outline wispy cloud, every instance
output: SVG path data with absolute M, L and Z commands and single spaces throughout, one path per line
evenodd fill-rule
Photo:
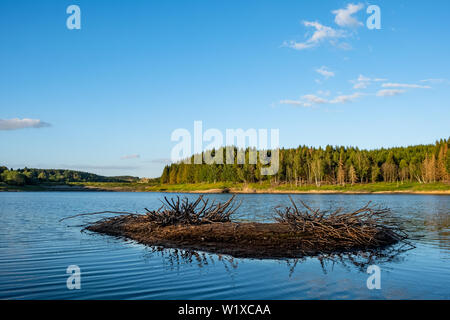
M 330 91 L 325 91 L 321 90 L 317 91 L 317 94 L 307 94 L 302 96 L 297 100 L 281 100 L 279 104 L 286 104 L 303 107 L 313 107 L 317 105 L 345 104 L 353 102 L 364 96 L 393 97 L 405 93 L 409 89 L 428 89 L 432 87 L 424 84 L 430 82 L 437 82 L 434 80 L 442 80 L 440 79 L 430 79 L 421 81 L 423 84 L 386 82 L 389 80 L 382 78 L 372 78 L 360 74 L 356 80 L 350 80 L 350 83 L 353 83 L 353 88 L 357 90 L 356 92 L 346 95 L 344 95 L 339 92 L 334 98 L 330 98 Z M 357 91 L 360 89 L 364 89 L 375 83 L 380 83 L 380 87 L 376 93 L 364 92 Z M 324 77 L 335 75 L 333 73 L 324 66 L 315 71 L 321 74 L 324 73 Z M 327 73 L 327 72 L 331 72 L 332 75 Z
M 0 119 L 0 130 L 16 130 L 28 128 L 40 128 L 52 126 L 50 124 L 42 121 L 38 119 L 31 119 L 25 118 L 23 119 L 16 118 L 12 119 Z
M 332 99 L 328 99 L 312 94 L 308 94 L 303 96 L 298 100 L 281 100 L 279 104 L 287 104 L 296 106 L 307 107 L 311 107 L 315 105 L 328 104 L 343 104 L 352 102 L 363 95 L 362 93 L 356 92 L 349 95 L 339 95 Z
M 354 84 L 353 88 L 356 89 L 364 89 L 368 87 L 369 83 L 365 82 L 359 82 L 355 84 Z
M 366 88 L 374 82 L 378 82 L 387 81 L 387 79 L 377 78 L 371 78 L 364 76 L 360 74 L 358 78 L 359 79 L 349 81 L 354 84 L 353 88 L 356 89 L 364 89 Z
M 154 159 L 146 160 L 144 162 L 156 164 L 168 164 L 172 163 L 172 160 L 168 158 L 158 158 Z
M 340 39 L 349 37 L 357 31 L 347 30 L 349 28 L 353 28 L 363 26 L 363 23 L 357 19 L 354 15 L 364 8 L 364 4 L 360 3 L 356 4 L 350 3 L 344 8 L 331 11 L 332 14 L 335 15 L 334 21 L 339 27 L 347 29 L 337 29 L 324 25 L 317 21 L 303 21 L 303 26 L 315 29 L 311 36 L 304 42 L 300 42 L 293 40 L 284 42 L 282 45 L 296 50 L 303 50 L 315 47 L 322 43 L 327 42 L 335 47 L 346 50 L 348 50 L 352 48 L 350 44 L 339 40 Z
M 360 4 L 348 4 L 346 8 L 332 11 L 332 12 L 335 16 L 335 23 L 340 26 L 343 27 L 354 27 L 361 26 L 364 24 L 357 19 L 353 16 L 353 15 L 365 7 L 362 3 L 358 3 Z
M 379 91 L 378 91 L 376 95 L 381 97 L 394 96 L 401 94 L 405 92 L 405 90 L 397 89 L 384 89 Z
M 332 100 L 329 102 L 333 104 L 346 103 L 352 102 L 363 95 L 362 93 L 357 92 L 350 95 L 341 95 L 336 97 Z
M 356 89 L 363 89 L 367 88 L 370 84 L 371 83 L 371 79 L 363 76 L 364 75 L 360 75 L 357 80 L 354 80 L 352 81 L 354 84 L 353 88 Z
M 303 107 L 310 107 L 313 105 L 310 103 L 298 100 L 284 99 L 286 100 L 282 100 L 278 103 L 283 104 L 296 106 Z
M 301 98 L 307 101 L 312 104 L 323 104 L 328 103 L 328 100 L 325 99 L 313 94 L 309 94 L 305 95 Z
M 431 87 L 429 86 L 414 84 L 393 83 L 392 83 L 386 83 L 382 84 L 382 87 L 387 88 L 419 88 L 430 89 Z
M 344 37 L 346 36 L 345 32 L 341 30 L 337 30 L 327 26 L 323 25 L 316 21 L 314 22 L 304 21 L 303 26 L 315 28 L 315 30 L 310 38 L 303 42 L 289 41 L 284 43 L 284 47 L 285 46 L 292 48 L 296 50 L 302 50 L 314 47 L 325 41 L 330 41 L 330 43 L 334 44 L 333 40 Z
M 318 73 L 327 79 L 335 76 L 335 73 L 329 70 L 328 69 L 326 66 L 323 66 L 315 70 Z
M 123 156 L 120 158 L 121 160 L 136 159 L 140 158 L 140 155 L 138 154 L 129 154 L 131 155 L 127 155 Z
M 425 80 L 422 80 L 419 82 L 426 83 L 439 84 L 446 83 L 450 82 L 446 79 L 423 79 Z
M 404 89 L 414 89 L 418 88 L 425 89 L 429 89 L 432 87 L 425 85 L 412 84 L 398 83 L 384 83 L 380 86 L 383 88 L 389 88 L 387 89 L 379 90 L 376 95 L 382 97 L 392 96 L 396 96 L 405 92 L 407 91 Z
M 330 96 L 331 92 L 328 90 L 323 91 L 325 90 L 320 90 L 316 92 L 318 93 L 317 94 L 324 96 Z

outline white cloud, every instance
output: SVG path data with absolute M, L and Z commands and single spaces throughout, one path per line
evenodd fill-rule
M 358 78 L 359 79 L 349 81 L 355 84 L 354 85 L 353 88 L 356 89 L 364 89 L 368 87 L 372 82 L 376 82 L 387 81 L 387 79 L 377 78 L 369 78 L 360 74 Z
M 335 104 L 342 103 L 346 103 L 351 102 L 360 97 L 364 94 L 357 92 L 350 95 L 342 95 L 335 97 L 332 101 L 331 99 L 330 103 Z
M 157 159 L 152 159 L 144 161 L 145 162 L 156 164 L 168 164 L 172 163 L 171 159 L 167 158 L 155 158 Z
M 418 88 L 427 89 L 431 88 L 430 86 L 414 84 L 394 83 L 384 83 L 380 86 L 383 88 L 390 88 L 388 89 L 384 89 L 377 92 L 377 96 L 385 97 L 390 96 L 395 96 L 403 93 L 407 91 L 403 89 L 413 89 Z
M 397 89 L 386 89 L 378 91 L 377 96 L 383 97 L 390 96 L 395 96 L 405 92 L 405 90 Z
M 353 80 L 350 82 L 354 83 L 353 89 L 363 89 L 367 88 L 370 84 L 371 83 L 371 79 L 366 77 L 360 74 L 357 80 Z
M 354 27 L 361 26 L 364 24 L 352 16 L 360 10 L 365 6 L 361 3 L 357 4 L 348 4 L 346 8 L 344 9 L 340 9 L 332 11 L 333 14 L 335 14 L 335 23 L 340 26 L 343 27 Z
M 326 66 L 323 66 L 315 70 L 318 73 L 325 77 L 325 79 L 336 76 L 335 75 L 335 73 L 331 71 L 330 72 Z
M 302 50 L 314 47 L 317 44 L 313 43 L 299 43 L 295 41 L 284 42 L 284 46 L 286 46 L 293 49 L 298 50 Z
M 306 100 L 310 103 L 315 104 L 321 104 L 328 103 L 328 101 L 327 100 L 317 96 L 313 94 L 307 94 L 302 97 L 302 99 Z
M 279 104 L 288 104 L 298 106 L 306 107 L 310 107 L 319 104 L 340 104 L 349 103 L 364 95 L 362 93 L 356 92 L 349 95 L 340 95 L 332 99 L 326 99 L 313 94 L 309 94 L 302 96 L 300 100 L 281 100 Z M 329 91 L 324 94 L 321 90 L 318 94 L 329 95 Z
M 297 100 L 293 100 L 285 99 L 287 100 L 282 100 L 278 103 L 283 104 L 292 105 L 296 106 L 305 107 L 311 107 L 312 105 L 313 104 L 309 103 L 303 101 Z
M 301 43 L 294 41 L 285 42 L 283 45 L 297 50 L 302 50 L 314 47 L 324 41 L 329 40 L 329 41 L 347 36 L 342 30 L 336 30 L 330 27 L 322 25 L 318 22 L 312 22 L 304 21 L 303 24 L 307 27 L 311 27 L 315 28 L 315 30 L 311 37 L 304 42 Z
M 328 96 L 332 93 L 328 90 L 324 91 L 322 90 L 317 91 L 317 94 L 320 95 L 324 96 Z
M 371 79 L 360 74 L 357 80 L 358 81 L 362 82 L 366 82 L 371 81 Z
M 316 21 L 317 22 L 311 22 L 305 21 L 304 24 L 307 27 L 314 27 L 316 30 L 310 39 L 310 41 L 314 42 L 318 42 L 327 39 L 332 38 L 339 38 L 344 36 L 344 34 L 342 30 L 336 30 L 330 27 L 326 26 L 323 25 Z
M 431 88 L 430 86 L 426 86 L 414 84 L 410 84 L 394 83 L 386 83 L 382 84 L 382 87 L 387 88 L 423 88 L 427 89 Z
M 358 82 L 354 84 L 353 88 L 356 89 L 364 89 L 368 87 L 369 83 L 367 82 Z
M 426 83 L 440 84 L 446 82 L 448 82 L 448 80 L 444 79 L 423 79 L 425 80 L 421 80 L 421 82 Z
M 121 157 L 120 159 L 123 160 L 132 159 L 136 159 L 140 158 L 140 155 L 138 154 L 133 154 L 129 155 L 126 155 Z
M 52 126 L 50 124 L 42 121 L 38 119 L 31 119 L 25 118 L 23 119 L 16 118 L 12 119 L 0 119 L 0 130 L 15 130 L 27 128 L 40 128 Z
M 335 40 L 330 40 L 330 43 L 336 47 L 343 50 L 351 50 L 352 48 L 351 44 L 350 44 L 346 42 L 338 42 Z

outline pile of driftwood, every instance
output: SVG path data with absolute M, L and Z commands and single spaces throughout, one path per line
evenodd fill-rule
M 404 240 L 408 237 L 399 224 L 391 222 L 388 226 L 385 219 L 390 213 L 390 209 L 386 208 L 376 208 L 372 206 L 370 201 L 363 207 L 357 210 L 345 213 L 343 208 L 339 208 L 333 211 L 324 211 L 312 208 L 302 201 L 300 202 L 304 210 L 299 209 L 291 197 L 290 198 L 292 206 L 275 208 L 276 214 L 275 219 L 277 222 L 289 225 L 294 232 L 300 232 L 303 238 L 313 243 L 317 243 L 352 247 L 358 245 L 365 247 L 370 246 L 380 246 L 389 244 Z
M 227 201 L 223 203 L 213 201 L 212 203 L 209 203 L 209 199 L 204 200 L 202 194 L 195 201 L 191 201 L 187 198 L 182 199 L 178 196 L 174 199 L 168 199 L 164 196 L 163 206 L 156 210 L 149 210 L 145 208 L 148 219 L 152 222 L 161 226 L 176 225 L 198 225 L 219 222 L 223 223 L 231 221 L 230 216 L 240 207 L 241 202 L 237 204 L 234 202 L 235 194 Z
M 156 210 L 145 209 L 146 213 L 115 212 L 107 211 L 81 214 L 67 218 L 108 213 L 113 214 L 120 214 L 120 216 L 108 217 L 86 225 L 84 230 L 128 238 L 147 245 L 212 252 L 240 257 L 265 258 L 291 258 L 314 255 L 367 250 L 377 250 L 399 242 L 403 242 L 407 237 L 399 224 L 389 220 L 390 209 L 372 207 L 370 202 L 358 210 L 346 211 L 342 208 L 326 211 L 312 208 L 302 201 L 299 207 L 291 198 L 291 205 L 275 208 L 275 223 L 241 222 L 232 222 L 232 216 L 241 204 L 236 202 L 234 196 L 224 202 L 213 202 L 200 196 L 194 200 L 178 197 L 170 199 L 165 197 L 160 208 Z

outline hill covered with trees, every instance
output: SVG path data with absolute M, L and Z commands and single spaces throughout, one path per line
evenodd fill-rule
M 35 169 L 31 168 L 17 169 L 16 170 L 10 169 L 4 166 L 0 166 L 0 182 L 6 183 L 6 184 L 19 186 L 28 185 L 33 185 L 50 183 L 57 184 L 63 184 L 73 182 L 133 182 L 138 180 L 140 178 L 128 176 L 108 177 L 85 172 L 71 170 L 57 169 Z
M 442 139 L 434 144 L 366 150 L 355 147 L 329 146 L 318 148 L 304 146 L 288 149 L 280 149 L 279 160 L 279 172 L 273 176 L 264 176 L 260 174 L 261 164 L 248 164 L 250 148 L 245 150 L 245 164 L 237 164 L 235 159 L 234 164 L 186 164 L 182 162 L 169 165 L 164 168 L 161 178 L 161 184 L 172 184 L 228 182 L 253 183 L 267 181 L 277 184 L 288 183 L 298 185 L 312 184 L 317 186 L 326 185 L 340 185 L 362 183 L 391 182 L 417 182 L 421 183 L 448 182 L 450 175 L 450 166 L 449 139 Z M 223 148 L 214 152 L 226 152 Z M 190 163 L 194 163 L 192 155 Z

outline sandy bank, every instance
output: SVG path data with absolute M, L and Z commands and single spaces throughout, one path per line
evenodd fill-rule
M 206 190 L 182 191 L 181 190 L 173 191 L 156 191 L 154 192 L 177 193 L 183 193 L 206 194 L 233 193 L 240 194 L 413 194 L 436 195 L 450 195 L 450 190 L 434 191 L 418 191 L 410 190 L 388 191 L 349 191 L 327 190 L 310 190 L 306 191 L 292 190 L 276 190 L 272 189 L 264 190 L 248 190 L 230 189 L 225 191 L 225 193 L 223 189 L 210 189 Z

